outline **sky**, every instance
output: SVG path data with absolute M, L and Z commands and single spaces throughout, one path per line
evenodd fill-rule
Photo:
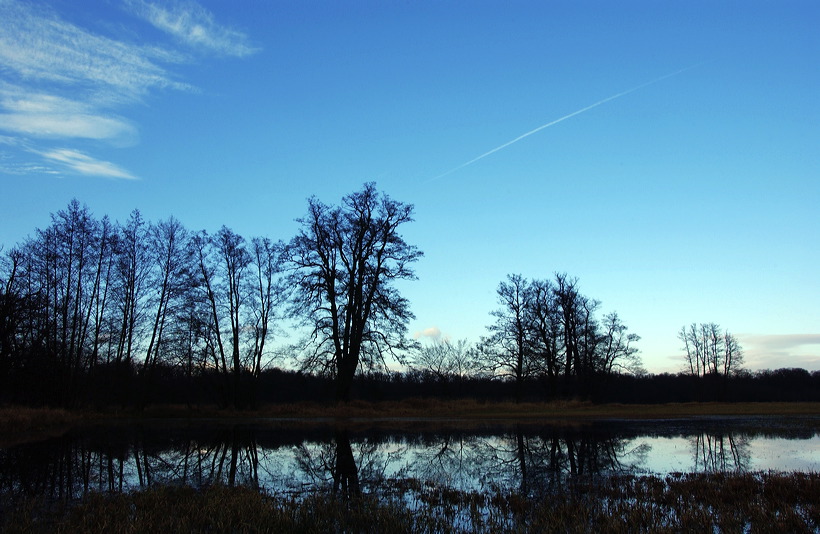
M 294 1 L 0 0 L 0 244 L 8 249 L 49 224 L 50 216 L 76 198 L 98 216 L 124 221 L 135 207 L 151 222 L 175 216 L 189 228 L 215 231 L 223 224 L 246 237 L 292 238 L 312 194 L 332 205 L 370 180 L 394 199 L 415 205 L 415 221 L 402 229 L 406 239 L 426 254 L 416 267 L 417 280 L 400 284 L 415 314 L 409 333 L 420 338 L 478 340 L 492 321 L 497 285 L 513 272 L 532 280 L 564 272 L 578 278 L 582 293 L 601 302 L 601 313 L 616 311 L 639 341 L 645 367 L 651 372 L 677 372 L 683 365 L 679 328 L 690 323 L 715 322 L 739 337 L 750 369 L 793 367 L 820 370 L 820 178 L 820 4 L 814 1 L 431 1 Z

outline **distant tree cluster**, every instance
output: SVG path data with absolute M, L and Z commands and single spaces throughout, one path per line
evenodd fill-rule
M 692 323 L 691 325 L 682 327 L 678 334 L 678 338 L 683 342 L 685 351 L 686 365 L 685 371 L 694 376 L 720 375 L 727 376 L 736 374 L 742 370 L 743 358 L 743 350 L 736 337 L 715 323 L 704 323 L 698 324 Z
M 481 340 L 477 348 L 477 356 L 480 367 L 491 376 L 510 378 L 520 385 L 530 378 L 543 379 L 551 395 L 557 394 L 559 377 L 565 385 L 572 381 L 579 385 L 581 390 L 591 385 L 593 380 L 617 373 L 644 373 L 635 343 L 641 338 L 636 334 L 630 333 L 617 314 L 612 312 L 599 319 L 595 315 L 601 303 L 580 293 L 577 279 L 560 272 L 553 279 L 529 280 L 518 274 L 510 275 L 498 285 L 497 294 L 500 307 L 492 313 L 496 321 L 487 328 L 491 334 Z

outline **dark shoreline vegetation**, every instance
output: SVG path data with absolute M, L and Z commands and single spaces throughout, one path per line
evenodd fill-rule
M 535 422 L 557 424 L 575 424 L 596 420 L 665 420 L 706 417 L 820 416 L 820 402 L 709 402 L 654 404 L 597 404 L 579 401 L 527 402 L 482 402 L 472 399 L 450 400 L 414 398 L 396 402 L 392 401 L 373 402 L 357 401 L 343 404 L 307 402 L 270 405 L 253 410 L 230 410 L 213 406 L 157 405 L 142 409 L 71 410 L 20 406 L 0 406 L 0 448 L 60 435 L 79 425 L 129 423 L 137 421 L 183 420 L 231 423 L 272 420 L 304 426 L 333 424 L 368 426 L 382 423 L 443 422 L 448 424 L 493 421 Z
M 5 533 L 67 532 L 78 533 L 187 532 L 437 532 L 764 532 L 816 533 L 820 527 L 820 474 L 812 473 L 675 474 L 662 477 L 629 475 L 574 480 L 568 490 L 535 499 L 516 493 L 476 493 L 426 486 L 416 479 L 394 480 L 395 493 L 381 497 L 363 494 L 315 493 L 298 497 L 268 494 L 255 489 L 217 485 L 198 490 L 187 487 L 161 487 L 125 494 L 92 494 L 80 504 L 55 507 L 32 499 L 10 511 L 0 525 Z

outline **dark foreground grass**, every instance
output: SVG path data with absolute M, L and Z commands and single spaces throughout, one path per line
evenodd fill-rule
M 16 507 L 0 524 L 3 532 L 18 533 L 70 532 L 83 533 L 189 532 L 228 533 L 286 532 L 309 533 L 342 532 L 370 533 L 439 532 L 769 532 L 785 533 L 820 532 L 820 473 L 775 474 L 759 473 L 755 474 L 701 474 L 656 476 L 623 476 L 572 483 L 566 490 L 535 499 L 516 494 L 463 493 L 447 489 L 433 489 L 414 480 L 395 481 L 392 497 L 361 496 L 350 499 L 324 494 L 311 494 L 298 499 L 272 496 L 247 488 L 213 487 L 203 490 L 180 487 L 164 487 L 131 494 L 103 495 L 95 493 L 76 506 L 43 510 L 41 502 L 29 501 Z

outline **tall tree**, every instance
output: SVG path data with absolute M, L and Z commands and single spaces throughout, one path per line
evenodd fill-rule
M 240 386 L 243 364 L 241 356 L 240 340 L 244 322 L 243 314 L 248 295 L 245 276 L 252 257 L 246 247 L 244 238 L 224 226 L 213 236 L 209 236 L 204 231 L 197 234 L 191 239 L 191 247 L 196 267 L 196 282 L 200 300 L 208 309 L 205 340 L 213 359 L 214 365 L 223 377 L 233 377 L 223 390 L 223 401 L 240 408 L 243 403 Z
M 580 347 L 581 332 L 583 328 L 581 321 L 583 317 L 580 312 L 580 305 L 583 298 L 577 290 L 577 278 L 571 278 L 564 273 L 557 273 L 555 286 L 553 290 L 556 303 L 560 311 L 559 320 L 562 330 L 564 349 L 564 372 L 567 377 L 578 373 L 582 369 Z
M 262 368 L 262 360 L 269 335 L 270 327 L 281 299 L 284 293 L 279 276 L 282 268 L 282 253 L 285 246 L 280 242 L 273 242 L 268 238 L 257 238 L 252 239 L 251 246 L 251 256 L 253 268 L 251 287 L 251 305 L 252 342 L 250 350 L 252 377 L 259 378 Z
M 240 349 L 240 335 L 242 327 L 243 309 L 247 297 L 246 286 L 244 276 L 251 261 L 251 257 L 245 246 L 245 239 L 223 225 L 216 237 L 216 243 L 221 261 L 223 280 L 227 294 L 229 322 L 231 329 L 231 356 L 233 383 L 233 396 L 234 406 L 239 407 L 243 404 L 240 395 L 240 387 L 241 373 L 243 368 Z
M 485 360 L 488 370 L 492 375 L 512 378 L 516 385 L 516 399 L 521 400 L 523 383 L 531 374 L 532 368 L 529 347 L 530 334 L 528 320 L 528 311 L 531 307 L 532 293 L 528 280 L 518 274 L 508 275 L 506 282 L 501 282 L 497 289 L 497 298 L 500 308 L 492 312 L 495 322 L 487 327 L 491 335 L 483 340 Z
M 527 313 L 527 323 L 530 334 L 529 342 L 534 366 L 540 375 L 546 379 L 550 394 L 556 394 L 557 380 L 563 367 L 561 316 L 559 307 L 556 301 L 555 288 L 549 279 L 533 280 L 530 285 L 531 296 Z
M 142 340 L 142 330 L 147 303 L 147 282 L 152 266 L 149 253 L 148 238 L 150 227 L 144 220 L 139 210 L 134 209 L 126 224 L 121 228 L 119 241 L 117 273 L 118 287 L 117 293 L 121 324 L 115 361 L 131 365 L 137 344 Z
M 182 304 L 183 296 L 188 288 L 187 281 L 191 268 L 188 253 L 188 232 L 178 220 L 172 217 L 150 227 L 148 234 L 149 250 L 152 266 L 149 280 L 150 304 L 152 315 L 150 333 L 144 359 L 142 365 L 143 381 L 146 388 L 151 382 L 169 334 L 169 324 L 176 308 Z M 143 402 L 148 401 L 144 391 Z
M 303 366 L 328 372 L 336 377 L 336 400 L 344 402 L 350 399 L 352 380 L 361 363 L 372 368 L 385 362 L 386 353 L 396 354 L 395 349 L 406 346 L 405 335 L 408 321 L 413 317 L 407 301 L 394 286 L 395 281 L 416 278 L 410 265 L 421 257 L 422 253 L 414 246 L 407 243 L 399 233 L 400 226 L 412 220 L 413 205 L 401 203 L 376 190 L 375 183 L 366 183 L 362 190 L 345 196 L 340 206 L 334 207 L 324 204 L 314 197 L 308 200 L 308 214 L 299 220 L 302 228 L 289 244 L 289 260 L 293 270 L 290 280 L 294 293 L 292 310 L 295 316 L 303 317 L 310 328 L 314 347 L 303 362 Z

